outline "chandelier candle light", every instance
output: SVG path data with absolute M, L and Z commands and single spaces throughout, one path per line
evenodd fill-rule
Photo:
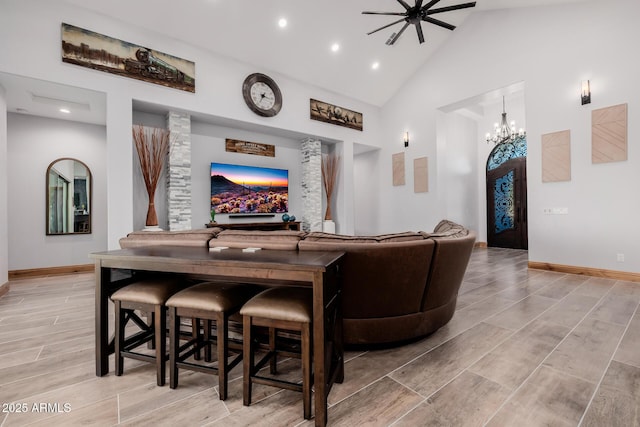
M 488 133 L 486 135 L 486 143 L 492 142 L 497 145 L 507 141 L 513 141 L 517 138 L 524 137 L 526 133 L 523 127 L 516 131 L 515 121 L 508 122 L 505 107 L 505 99 L 503 95 L 503 110 L 500 123 L 495 123 L 494 128 L 494 134 Z

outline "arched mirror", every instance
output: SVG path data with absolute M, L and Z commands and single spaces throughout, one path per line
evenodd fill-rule
M 83 162 L 70 158 L 61 158 L 52 162 L 47 169 L 46 186 L 47 209 L 46 216 L 46 235 L 74 234 L 91 234 L 91 197 L 92 179 L 90 170 Z

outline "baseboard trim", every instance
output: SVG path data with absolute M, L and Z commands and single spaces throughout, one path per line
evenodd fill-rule
M 39 268 L 35 269 L 13 270 L 8 272 L 9 279 L 11 280 L 40 277 L 45 277 L 55 275 L 61 275 L 77 273 L 94 272 L 95 266 L 94 264 L 85 264 L 83 265 L 78 265 L 55 267 Z
M 488 248 L 488 246 L 487 242 L 477 241 L 474 245 L 475 248 L 480 248 L 484 249 Z
M 9 282 L 7 282 L 3 284 L 0 284 L 0 297 L 1 297 L 7 293 L 9 292 L 10 286 Z
M 583 275 L 597 277 L 634 282 L 640 282 L 640 273 L 625 272 L 621 271 L 584 267 L 565 265 L 541 262 L 529 261 L 528 266 L 529 268 L 557 272 Z

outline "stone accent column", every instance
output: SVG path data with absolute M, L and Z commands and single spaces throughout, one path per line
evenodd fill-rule
M 302 177 L 302 202 L 303 206 L 302 221 L 302 229 L 307 232 L 312 231 L 322 231 L 322 187 L 321 164 L 321 141 L 310 138 L 303 141 L 301 145 Z
M 170 111 L 167 115 L 167 127 L 171 133 L 171 145 L 167 173 L 167 199 L 169 230 L 187 230 L 191 229 L 192 210 L 191 203 L 191 123 L 189 114 Z

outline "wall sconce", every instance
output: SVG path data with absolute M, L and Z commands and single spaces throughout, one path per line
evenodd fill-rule
M 589 80 L 586 80 L 581 82 L 581 105 L 591 104 L 591 99 L 590 84 Z
M 403 139 L 404 143 L 404 147 L 408 147 L 409 145 L 409 133 L 407 130 L 405 133 L 404 131 Z

